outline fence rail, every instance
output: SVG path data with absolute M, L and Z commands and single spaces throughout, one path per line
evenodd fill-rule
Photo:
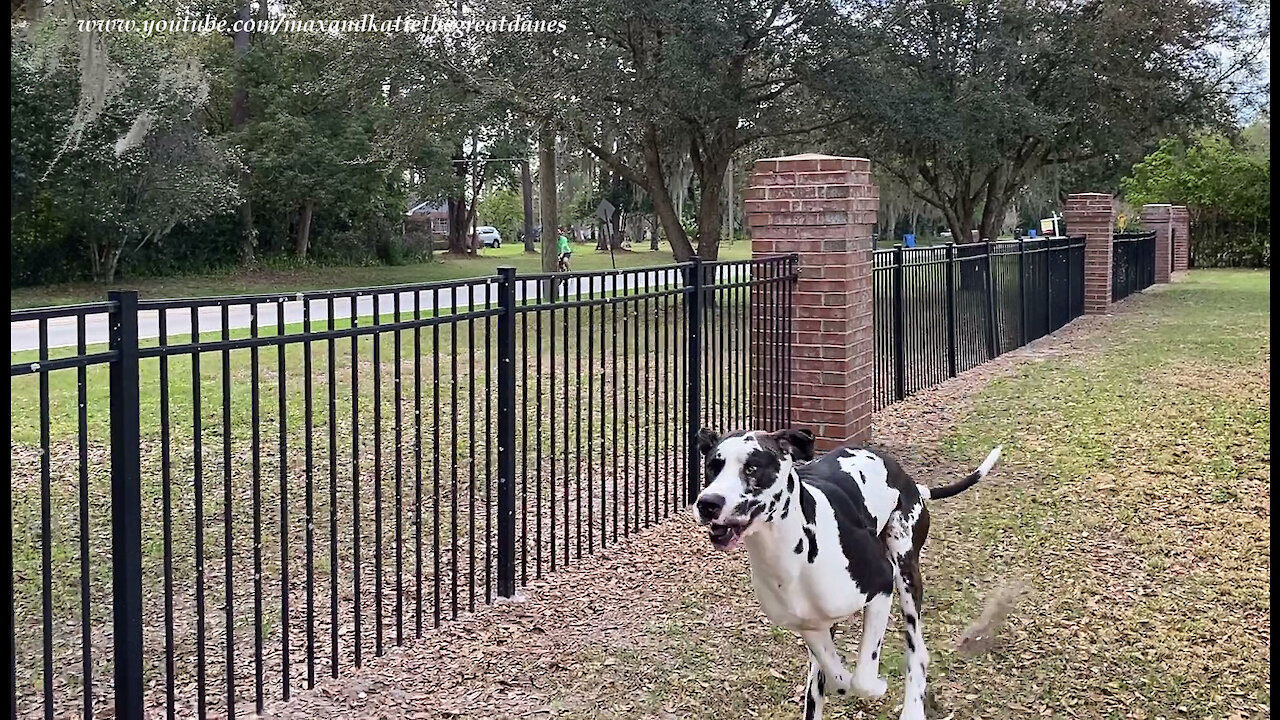
M 906 248 L 899 246 L 873 253 L 875 406 L 879 409 L 1056 330 L 1083 313 L 1084 271 L 1084 238 L 1069 237 Z
M 1142 233 L 1118 233 L 1114 235 L 1112 246 L 1112 301 L 1116 302 L 1155 284 L 1155 249 L 1156 235 L 1154 231 Z
M 684 507 L 700 480 L 691 434 L 699 427 L 783 426 L 789 419 L 789 309 L 797 258 L 782 256 L 739 262 L 696 262 L 634 270 L 521 276 L 506 268 L 493 277 L 383 288 L 185 300 L 139 300 L 135 292 L 112 292 L 108 302 L 11 312 L 11 332 L 34 341 L 11 357 L 13 518 L 6 548 L 13 562 L 12 716 L 248 716 L 272 699 L 338 674 L 532 580 L 564 567 Z

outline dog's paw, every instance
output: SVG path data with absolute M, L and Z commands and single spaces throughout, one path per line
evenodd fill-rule
M 865 677 L 855 677 L 852 682 L 850 688 L 855 694 L 864 699 L 869 700 L 877 700 L 884 696 L 887 691 L 887 681 L 883 678 L 871 676 Z

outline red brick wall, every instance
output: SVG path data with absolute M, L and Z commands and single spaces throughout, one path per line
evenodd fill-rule
M 1172 206 L 1167 204 L 1147 204 L 1142 207 L 1141 214 L 1141 222 L 1146 230 L 1155 232 L 1155 283 L 1168 283 L 1170 279 L 1172 212 Z
M 1103 193 L 1076 193 L 1068 196 L 1064 209 L 1064 218 L 1068 235 L 1085 237 L 1085 280 L 1084 297 L 1086 314 L 1101 314 L 1107 312 L 1111 303 L 1112 265 L 1112 245 L 1114 233 L 1114 200 L 1112 195 Z
M 1172 225 L 1174 236 L 1173 249 L 1174 255 L 1173 268 L 1174 272 L 1182 272 L 1187 270 L 1189 266 L 1189 212 L 1185 206 L 1172 206 Z
M 791 426 L 809 428 L 816 434 L 820 451 L 847 441 L 868 441 L 873 403 L 873 358 L 872 231 L 879 203 L 878 191 L 872 179 L 868 159 L 807 155 L 757 160 L 745 201 L 754 257 L 794 253 L 799 256 L 799 276 L 792 302 L 791 365 Z M 753 419 L 758 423 L 765 421 L 769 398 L 753 397 Z M 767 333 L 753 333 L 753 357 L 757 345 L 774 341 Z

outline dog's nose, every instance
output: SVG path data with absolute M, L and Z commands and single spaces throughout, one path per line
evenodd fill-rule
M 699 513 L 700 518 L 704 521 L 709 522 L 718 517 L 725 504 L 725 498 L 717 494 L 706 494 L 699 497 L 696 503 L 696 507 Z

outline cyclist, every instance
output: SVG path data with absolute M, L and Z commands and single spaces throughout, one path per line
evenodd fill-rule
M 559 267 L 561 272 L 567 272 L 569 269 L 569 263 L 572 253 L 572 249 L 568 239 L 566 229 L 562 227 L 558 237 L 558 249 L 557 247 Z

